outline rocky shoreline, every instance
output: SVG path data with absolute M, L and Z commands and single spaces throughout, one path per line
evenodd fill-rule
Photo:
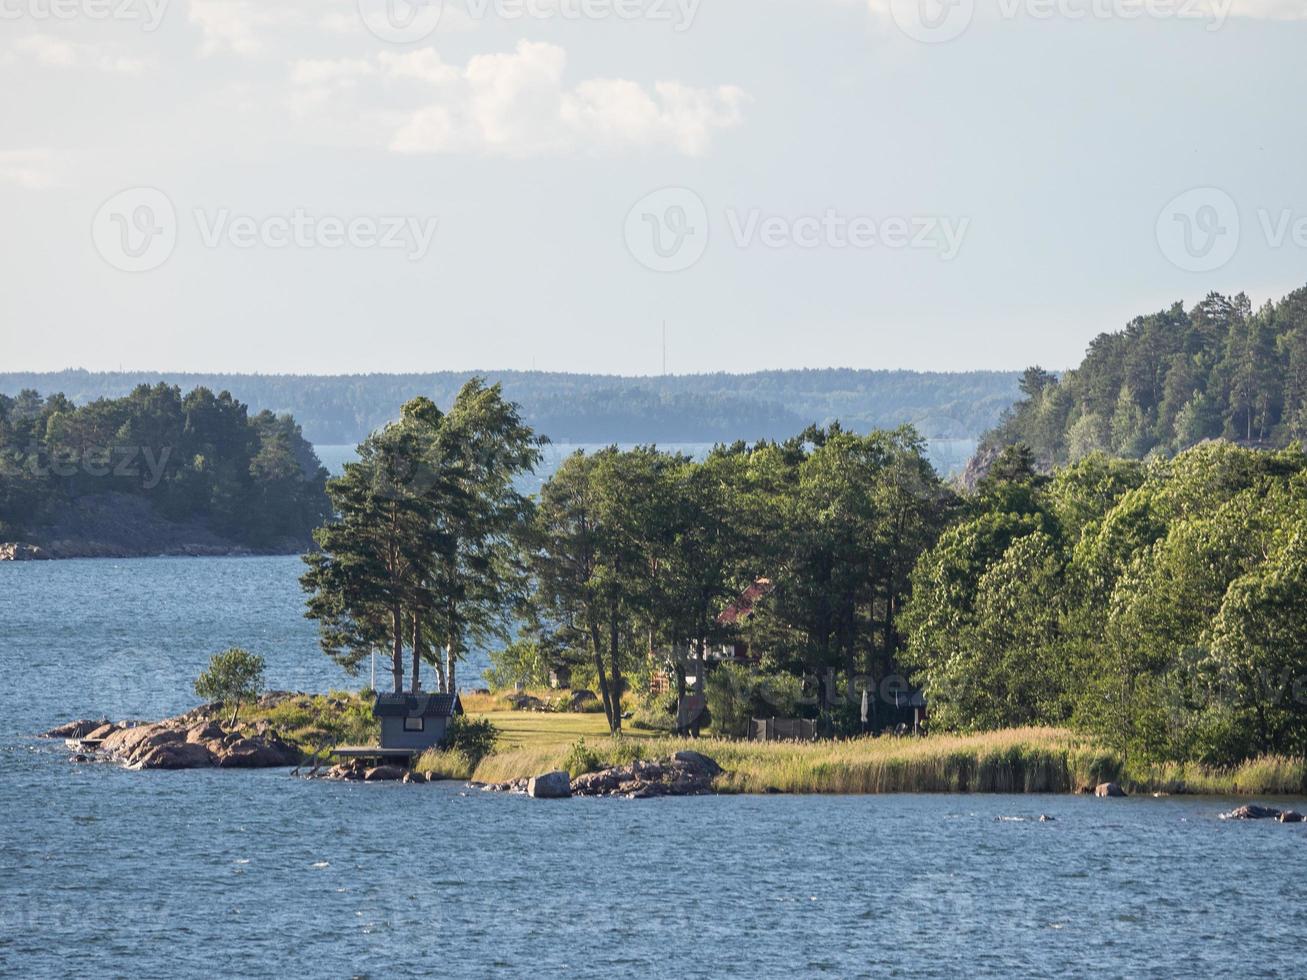
M 622 797 L 630 799 L 644 799 L 669 796 L 713 795 L 713 781 L 725 771 L 712 759 L 698 752 L 682 751 L 662 760 L 638 760 L 627 765 L 617 766 L 571 778 L 566 772 L 557 771 L 503 783 L 483 784 L 479 787 L 486 791 L 524 794 L 534 798 L 555 799 L 574 797 Z
M 46 732 L 40 737 L 52 739 L 62 738 L 73 752 L 69 761 L 76 763 L 113 762 L 131 770 L 180 770 L 212 767 L 246 769 L 292 767 L 302 762 L 301 752 L 264 726 L 237 726 L 227 728 L 204 714 L 207 709 L 201 708 L 182 716 L 153 723 L 114 723 L 105 719 L 75 721 Z

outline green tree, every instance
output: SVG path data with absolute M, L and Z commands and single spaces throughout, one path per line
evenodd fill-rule
M 206 700 L 219 702 L 233 709 L 229 725 L 235 725 L 242 702 L 256 699 L 262 691 L 265 666 L 264 658 L 240 648 L 231 648 L 212 657 L 208 666 L 195 681 L 194 688 L 196 695 Z

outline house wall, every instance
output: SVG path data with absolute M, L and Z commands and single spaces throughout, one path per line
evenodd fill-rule
M 380 744 L 382 748 L 405 749 L 423 749 L 435 747 L 444 739 L 448 723 L 448 718 L 425 718 L 425 731 L 413 732 L 404 730 L 404 717 L 383 717 L 381 721 L 381 739 Z

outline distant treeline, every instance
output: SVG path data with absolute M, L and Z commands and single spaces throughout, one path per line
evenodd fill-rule
M 1136 318 L 1123 331 L 1097 336 L 1080 366 L 1060 378 L 1038 367 L 1027 369 L 1020 384 L 1024 397 L 981 444 L 991 451 L 1020 442 L 1030 446 L 1043 469 L 1103 451 L 1128 458 L 1177 453 L 1207 439 L 1223 438 L 1247 445 L 1276 448 L 1307 437 L 1307 289 L 1299 289 L 1280 301 L 1254 310 L 1246 294 L 1229 297 L 1214 293 L 1188 311 L 1180 303 L 1160 312 Z
M 521 405 L 525 423 L 559 443 L 671 443 L 782 439 L 812 424 L 825 425 L 838 419 L 848 430 L 865 432 L 909 423 L 928 438 L 975 438 L 992 426 L 1019 395 L 1017 372 L 930 373 L 828 369 L 639 378 L 538 372 L 485 372 L 476 374 L 502 386 L 506 398 Z M 446 409 L 474 372 L 316 376 L 67 371 L 47 374 L 0 373 L 0 393 L 13 395 L 24 389 L 60 391 L 75 403 L 127 395 L 138 385 L 159 383 L 228 392 L 251 407 L 295 416 L 308 440 L 317 445 L 355 444 L 398 416 L 400 406 L 415 396 L 424 396 Z
M 283 549 L 308 546 L 311 531 L 329 515 L 324 469 L 292 418 L 265 411 L 253 415 L 226 391 L 216 395 L 202 386 L 185 395 L 176 386 L 140 386 L 123 398 L 93 400 L 79 407 L 63 394 L 45 396 L 28 389 L 11 398 L 0 394 L 0 540 L 21 540 L 34 536 L 44 544 L 43 528 L 54 534 L 75 518 L 74 510 L 90 499 L 144 500 L 148 514 L 169 522 L 199 527 L 223 540 L 254 549 Z M 114 536 L 124 528 L 78 526 L 73 535 Z M 137 509 L 118 507 L 99 521 L 120 522 L 124 513 L 137 513 Z

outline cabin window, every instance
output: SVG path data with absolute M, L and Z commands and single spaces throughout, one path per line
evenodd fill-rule
M 409 732 L 423 732 L 425 729 L 425 722 L 424 717 L 406 717 L 404 720 L 404 731 Z

